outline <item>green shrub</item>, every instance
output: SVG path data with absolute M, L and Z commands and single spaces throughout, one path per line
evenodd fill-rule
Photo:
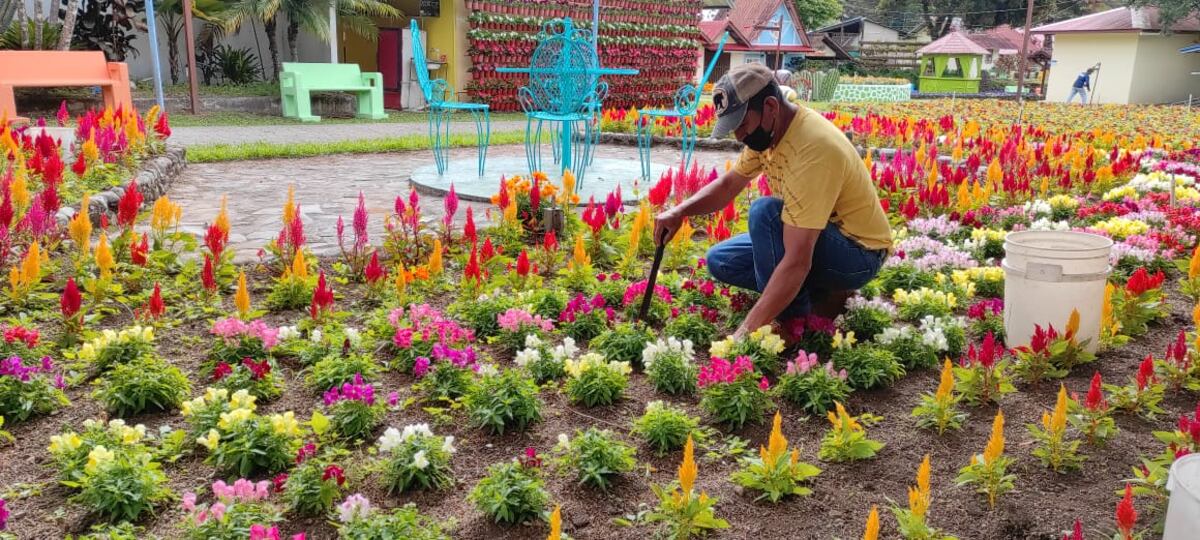
M 489 466 L 487 475 L 471 490 L 468 498 L 480 511 L 498 523 L 516 524 L 539 517 L 548 504 L 549 496 L 544 487 L 537 468 L 525 466 L 522 462 L 510 461 Z
M 682 342 L 673 337 L 646 344 L 642 354 L 645 372 L 649 381 L 658 391 L 674 395 L 693 393 L 696 389 L 697 374 L 698 370 L 693 361 L 694 353 L 692 341 L 684 339 Z
M 635 422 L 632 432 L 645 440 L 655 451 L 660 456 L 683 447 L 689 435 L 696 431 L 699 426 L 699 419 L 688 415 L 686 411 L 681 408 L 669 405 L 661 401 L 652 401 L 646 405 L 645 413 Z
M 832 361 L 835 368 L 846 370 L 848 383 L 855 389 L 868 389 L 888 385 L 894 382 L 904 375 L 905 371 L 902 365 L 892 352 L 881 347 L 868 344 L 861 344 L 857 346 L 839 348 L 834 351 Z
M 21 370 L 34 370 L 23 378 L 10 374 L 0 375 L 0 415 L 14 422 L 21 422 L 35 415 L 48 414 L 70 403 L 64 392 L 57 387 L 47 368 L 49 359 L 45 360 L 41 369 L 22 364 L 20 358 L 15 356 L 7 359 L 10 369 L 19 364 Z
M 455 450 L 453 436 L 435 436 L 426 424 L 407 425 L 402 432 L 394 428 L 388 428 L 378 442 L 379 458 L 378 466 L 381 471 L 383 483 L 389 495 L 400 494 L 413 489 L 436 490 L 445 489 L 454 485 L 454 479 L 450 461 Z
M 834 406 L 835 402 L 844 401 L 852 391 L 847 381 L 847 371 L 836 371 L 831 362 L 821 366 L 816 355 L 800 351 L 800 356 L 794 361 L 789 363 L 786 373 L 780 378 L 775 390 L 781 397 L 813 414 L 822 414 Z
M 591 349 L 602 354 L 607 359 L 617 362 L 624 362 L 636 368 L 641 369 L 642 352 L 646 344 L 654 340 L 654 335 L 645 326 L 628 323 L 622 323 L 617 325 L 610 331 L 601 334 L 590 342 Z
M 345 481 L 344 470 L 336 464 L 336 460 L 348 458 L 349 453 L 343 450 L 325 451 L 323 455 L 307 457 L 289 472 L 283 490 L 282 499 L 291 511 L 301 515 L 314 516 L 323 516 L 332 509 L 335 501 L 341 498 Z
M 718 332 L 717 326 L 706 319 L 699 313 L 692 313 L 684 312 L 668 321 L 663 331 L 667 336 L 674 337 L 681 340 L 690 340 L 696 346 L 703 348 L 709 345 Z
M 377 377 L 382 368 L 370 354 L 352 354 L 346 356 L 332 355 L 321 360 L 308 369 L 305 378 L 305 383 L 315 390 L 324 391 L 354 380 L 356 375 L 360 375 L 365 380 L 370 381 Z
M 171 499 L 171 492 L 167 486 L 167 478 L 149 451 L 133 448 L 118 448 L 110 451 L 101 445 L 91 451 L 83 476 L 74 487 L 79 487 L 79 493 L 73 498 L 105 518 L 115 521 L 135 521 L 145 513 L 153 511 L 154 506 Z
M 99 388 L 93 394 L 95 398 L 102 402 L 109 413 L 118 417 L 125 417 L 148 411 L 164 411 L 177 408 L 191 392 L 191 386 L 186 376 L 177 368 L 156 357 L 147 355 L 127 363 L 118 364 L 102 379 L 98 383 Z
M 413 503 L 409 503 L 404 506 L 387 512 L 374 510 L 367 512 L 365 516 L 357 513 L 348 521 L 341 522 L 338 526 L 338 539 L 343 540 L 452 540 L 446 531 L 453 528 L 454 520 L 434 519 L 421 514 Z
M 502 434 L 507 430 L 523 431 L 531 424 L 541 420 L 541 401 L 538 396 L 538 388 L 536 383 L 519 370 L 506 369 L 502 373 L 482 376 L 464 398 L 464 404 L 473 425 L 486 429 L 495 434 Z
M 565 391 L 571 403 L 581 403 L 588 407 L 612 404 L 621 397 L 628 382 L 628 374 L 632 371 L 627 362 L 607 361 L 598 353 L 587 353 L 578 360 L 567 360 L 564 365 L 568 376 Z
M 575 470 L 581 484 L 591 485 L 607 490 L 615 476 L 632 470 L 636 464 L 634 457 L 635 450 L 615 437 L 611 431 L 589 428 L 585 431 L 576 431 L 575 438 L 569 438 L 564 434 L 560 434 L 556 448 L 561 454 L 560 460 L 562 464 Z

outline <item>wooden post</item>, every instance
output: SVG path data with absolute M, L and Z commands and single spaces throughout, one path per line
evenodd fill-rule
M 192 114 L 198 114 L 200 110 L 198 91 L 198 75 L 197 75 L 192 13 L 193 5 L 192 0 L 183 0 L 183 18 L 186 49 L 189 79 L 190 97 L 190 106 Z
M 1017 81 L 1017 93 L 1019 102 L 1023 102 L 1024 96 L 1024 88 L 1023 88 L 1027 66 L 1028 47 L 1030 39 L 1033 10 L 1033 0 L 1027 0 L 1027 5 L 1025 26 L 1023 34 L 1023 40 L 1020 55 L 1019 69 Z

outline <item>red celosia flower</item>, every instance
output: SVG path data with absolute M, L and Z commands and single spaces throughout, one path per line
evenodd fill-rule
M 473 244 L 476 242 L 476 228 L 473 216 L 473 208 L 469 205 L 466 210 L 466 220 L 463 231 L 464 238 Z
M 558 243 L 557 238 L 555 232 L 552 230 L 545 234 L 543 242 L 543 246 L 545 250 L 551 252 L 556 251 L 558 247 Z
M 623 209 L 621 193 L 621 189 L 618 184 L 618 187 L 607 195 L 604 206 L 604 212 L 608 220 L 611 220 L 619 214 Z
M 495 251 L 489 236 L 485 241 L 481 249 L 480 256 L 481 258 L 480 262 L 485 264 L 492 259 L 495 255 Z
M 454 187 L 454 183 L 451 183 L 450 189 L 443 202 L 444 208 L 443 225 L 449 230 L 454 220 L 459 204 L 459 200 Z
M 736 222 L 738 218 L 738 213 L 734 201 L 730 201 L 727 206 L 723 209 L 722 216 L 725 223 L 729 223 Z
M 1081 520 L 1077 519 L 1074 521 L 1073 532 L 1070 534 L 1064 534 L 1063 540 L 1085 540 L 1083 533 Z
M 162 138 L 167 138 L 171 136 L 172 132 L 169 124 L 168 113 L 164 110 L 160 115 L 154 127 L 156 133 Z
M 58 111 L 56 117 L 57 122 L 59 127 L 65 126 L 70 119 L 70 117 L 65 100 L 62 100 Z
M 228 238 L 228 234 L 214 223 L 209 226 L 206 231 L 204 241 L 214 259 L 219 260 L 227 242 Z
M 519 276 L 524 277 L 528 276 L 530 269 L 530 262 L 526 250 L 522 249 L 517 258 L 516 267 L 516 271 Z
M 1147 387 L 1147 385 L 1155 381 L 1153 358 L 1152 355 L 1147 355 L 1139 366 L 1136 376 L 1136 382 L 1139 393 Z
M 500 186 L 497 198 L 497 206 L 502 209 L 506 208 L 509 204 L 510 200 L 506 184 L 506 179 L 503 175 L 500 180 Z
M 219 381 L 228 375 L 232 373 L 232 366 L 225 362 L 218 362 L 213 372 L 213 381 Z
M 582 219 L 589 227 L 592 231 L 593 235 L 598 235 L 600 231 L 606 223 L 606 218 L 603 210 L 596 206 L 593 198 L 589 198 L 589 202 L 582 215 Z
M 472 245 L 468 261 L 464 268 L 464 278 L 470 280 L 474 280 L 476 284 L 482 283 L 483 277 L 478 258 L 477 250 L 475 244 Z
M 147 313 L 150 318 L 158 319 L 165 313 L 165 305 L 162 298 L 160 284 L 156 282 L 153 290 L 147 305 Z
M 540 208 L 541 199 L 540 190 L 540 180 L 536 175 L 529 195 L 531 212 L 535 213 L 534 218 L 536 220 L 536 213 Z
M 132 227 L 136 219 L 143 202 L 143 195 L 138 191 L 137 182 L 129 182 L 123 194 L 118 203 L 118 225 L 125 227 Z
M 1127 282 L 1126 289 L 1132 296 L 1139 296 L 1147 291 L 1160 288 L 1165 280 L 1165 274 L 1160 270 L 1156 272 L 1153 276 L 1149 275 L 1144 267 L 1139 267 L 1131 276 Z
M 203 288 L 211 293 L 216 291 L 217 285 L 215 278 L 212 258 L 208 254 L 204 254 L 204 263 L 201 276 Z
M 365 278 L 368 283 L 374 284 L 386 277 L 386 271 L 379 262 L 377 252 L 372 252 L 371 258 L 364 270 Z
M 144 267 L 147 263 L 147 257 L 149 249 L 148 240 L 148 235 L 142 235 L 140 242 L 134 242 L 130 244 L 130 259 L 133 264 Z
M 1097 370 L 1092 378 L 1090 386 L 1084 402 L 1085 408 L 1091 411 L 1103 411 L 1109 407 L 1104 397 L 1102 386 L 1102 379 L 1101 375 Z
M 673 181 L 670 168 L 660 178 L 660 180 L 648 191 L 648 199 L 651 204 L 656 207 L 660 207 L 664 205 L 669 198 Z
M 1137 513 L 1133 503 L 1133 498 L 1132 487 L 1128 484 L 1126 484 L 1124 496 L 1117 505 L 1115 513 L 1115 517 L 1118 530 L 1123 540 L 1131 540 L 1133 537 L 1133 529 L 1136 523 L 1137 517 Z
M 72 172 L 78 177 L 82 177 L 86 174 L 87 170 L 87 165 L 86 160 L 84 156 L 81 152 L 77 158 L 73 163 L 71 167 Z
M 323 311 L 331 309 L 334 301 L 334 293 L 327 283 L 323 270 L 319 275 L 318 280 L 317 287 L 314 289 L 310 306 L 310 315 L 314 320 L 318 319 L 318 315 Z
M 60 299 L 60 310 L 65 319 L 70 319 L 78 313 L 81 307 L 81 296 L 79 290 L 73 277 L 69 277 Z
M 326 467 L 322 477 L 323 482 L 334 478 L 338 486 L 344 485 L 345 479 L 344 472 L 342 468 L 334 464 L 331 464 Z

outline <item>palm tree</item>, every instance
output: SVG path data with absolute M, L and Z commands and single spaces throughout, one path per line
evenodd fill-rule
M 374 21 L 373 17 L 397 18 L 403 13 L 383 0 L 282 0 L 282 11 L 288 15 L 288 24 L 286 32 L 290 56 L 293 61 L 299 61 L 297 40 L 300 29 L 304 29 L 326 42 L 336 38 L 336 29 L 329 29 L 328 13 L 331 1 L 336 2 L 338 20 L 353 32 L 367 39 L 374 41 L 378 34 L 378 28 Z
M 165 27 L 167 37 L 169 73 L 173 84 L 178 84 L 179 58 L 179 39 L 183 31 L 182 0 L 155 0 L 155 9 L 157 17 Z M 193 15 L 198 19 L 211 23 L 219 21 L 222 14 L 228 7 L 228 0 L 194 0 L 192 8 Z M 207 24 L 201 32 L 202 41 L 221 31 L 221 27 Z
M 273 81 L 278 81 L 279 65 L 279 56 L 277 36 L 277 17 L 282 5 L 282 0 L 234 0 L 231 6 L 226 10 L 221 18 L 223 28 L 228 33 L 234 33 L 248 20 L 252 26 L 255 20 L 262 20 L 269 47 L 272 68 L 271 75 Z

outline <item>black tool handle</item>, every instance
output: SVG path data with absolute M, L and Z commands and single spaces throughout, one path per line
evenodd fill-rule
M 645 322 L 651 302 L 651 297 L 654 291 L 662 259 L 664 254 L 665 242 L 656 246 L 654 257 L 646 288 L 638 314 L 638 321 Z

